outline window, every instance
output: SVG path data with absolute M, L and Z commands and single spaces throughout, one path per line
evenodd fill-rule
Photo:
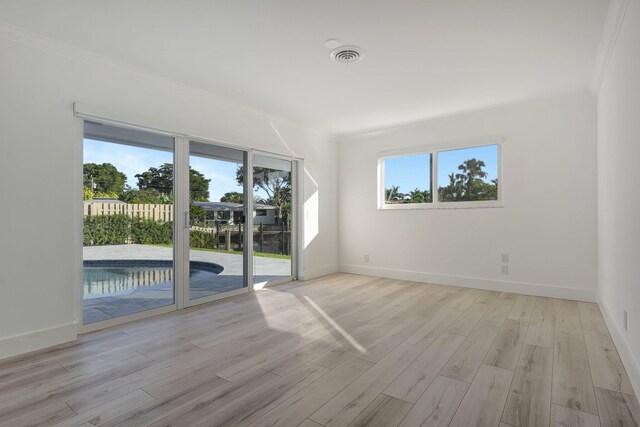
M 267 216 L 267 210 L 265 209 L 256 209 L 256 216 L 260 217 L 261 216 Z
M 379 177 L 379 209 L 439 208 L 456 207 L 498 207 L 501 199 L 500 163 L 501 142 L 494 139 L 495 143 L 465 144 L 451 144 L 430 149 L 419 149 L 383 153 L 378 157 Z
M 431 160 L 432 156 L 429 152 L 425 154 L 418 154 L 385 158 L 384 161 L 384 205 L 405 204 L 432 203 L 431 178 Z
M 498 145 L 491 145 L 477 147 L 444 151 L 438 152 L 438 201 L 443 202 L 449 202 L 498 200 Z
M 229 211 L 217 211 L 216 214 L 217 214 L 217 218 L 215 219 L 222 221 L 228 220 L 232 217 L 231 216 Z

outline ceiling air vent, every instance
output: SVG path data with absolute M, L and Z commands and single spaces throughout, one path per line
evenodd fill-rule
M 359 61 L 364 58 L 364 51 L 360 48 L 356 46 L 340 46 L 332 51 L 330 56 L 337 62 L 347 64 Z

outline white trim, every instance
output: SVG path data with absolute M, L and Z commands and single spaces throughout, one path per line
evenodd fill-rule
M 296 264 L 295 274 L 296 280 L 298 280 L 305 275 L 305 251 L 303 250 L 304 246 L 305 232 L 304 222 L 305 218 L 304 197 L 304 185 L 305 171 L 304 160 L 296 160 L 296 172 L 295 181 L 296 192 L 296 205 L 297 211 L 296 215 L 297 221 L 295 231 L 297 236 L 296 241 L 295 251 L 292 251 L 292 255 L 296 254 L 296 258 L 291 260 Z
M 383 209 L 386 203 L 386 198 L 385 173 L 385 164 L 384 157 L 378 155 L 377 160 L 377 201 L 376 209 Z
M 257 291 L 270 287 L 287 283 L 297 280 L 292 277 L 294 276 L 284 276 L 284 277 L 264 282 L 260 282 L 254 283 L 254 290 Z
M 225 292 L 204 297 L 200 298 L 192 299 L 185 300 L 185 304 L 184 308 L 187 308 L 216 301 L 234 296 L 245 294 L 251 292 L 247 287 L 241 288 Z
M 176 311 L 176 303 L 169 305 L 149 310 L 145 310 L 128 315 L 113 318 L 84 325 L 78 325 L 78 334 L 83 334 L 119 325 L 144 319 L 155 316 Z
M 74 115 L 89 121 L 112 125 L 117 127 L 134 129 L 161 135 L 175 137 L 179 136 L 189 138 L 189 136 L 186 132 L 178 130 L 170 130 L 163 126 L 154 122 L 153 118 L 141 117 L 133 114 L 87 104 L 75 101 L 73 104 Z
M 189 305 L 190 267 L 190 236 L 189 217 L 190 171 L 190 140 L 185 137 L 174 137 L 174 198 L 173 202 L 174 216 L 173 244 L 174 294 L 176 309 L 180 310 Z
M 83 323 L 83 307 L 84 291 L 83 276 L 84 218 L 83 212 L 84 170 L 83 151 L 84 143 L 84 120 L 75 116 L 73 119 L 74 133 L 73 137 L 74 151 L 74 194 L 78 195 L 76 201 L 73 205 L 73 211 L 70 215 L 74 222 L 74 258 L 75 262 L 74 275 L 75 292 L 74 317 L 78 329 Z
M 332 264 L 334 265 L 329 265 L 308 270 L 305 271 L 303 276 L 299 277 L 299 280 L 304 281 L 312 280 L 313 279 L 332 274 L 337 273 L 341 270 L 337 264 Z
M 287 161 L 301 160 L 303 158 L 286 154 L 282 154 L 266 151 L 259 149 L 255 149 L 251 148 L 254 154 L 254 156 L 256 155 L 275 158 L 276 159 Z
M 377 157 L 395 157 L 414 154 L 426 154 L 438 151 L 447 151 L 470 148 L 474 148 L 483 146 L 498 145 L 505 142 L 505 138 L 502 136 L 490 136 L 475 138 L 458 140 L 454 140 L 435 143 L 429 143 L 422 145 L 386 150 L 378 152 Z
M 593 71 L 589 85 L 589 89 L 593 94 L 597 96 L 607 71 L 610 60 L 615 48 L 619 33 L 623 23 L 626 12 L 628 10 L 629 0 L 611 0 L 608 11 L 603 30 Z
M 631 383 L 636 395 L 640 394 L 640 363 L 636 358 L 630 348 L 623 332 L 615 321 L 609 309 L 604 302 L 600 294 L 598 294 L 598 304 L 608 329 L 610 333 L 629 377 Z
M 298 180 L 300 163 L 296 160 L 291 160 L 291 212 L 290 239 L 291 274 L 292 280 L 297 280 L 299 271 L 297 256 L 300 247 L 298 237 L 299 223 L 299 214 L 301 210 L 300 202 L 303 198 L 299 194 L 300 185 Z
M 492 200 L 486 200 L 484 201 L 471 201 L 449 202 L 421 203 L 385 204 L 378 208 L 378 210 L 385 211 L 408 210 L 428 210 L 451 209 L 471 209 L 494 208 L 503 208 L 504 206 L 500 201 Z
M 254 211 L 254 179 L 253 175 L 254 163 L 254 151 L 250 150 L 243 153 L 244 182 L 243 191 L 244 197 L 245 233 L 243 253 L 243 270 L 245 285 L 250 291 L 254 291 L 254 253 L 253 232 L 254 219 L 253 215 Z
M 592 290 L 550 285 L 492 279 L 439 274 L 416 271 L 342 264 L 339 268 L 341 272 L 390 278 L 443 285 L 473 288 L 494 291 L 567 299 L 590 302 L 596 302 L 596 289 Z
M 77 325 L 73 322 L 71 323 L 11 336 L 0 339 L 0 359 L 8 358 L 72 341 L 77 339 Z
M 431 171 L 430 182 L 432 201 L 431 205 L 435 204 L 438 208 L 440 205 L 439 198 L 438 175 L 438 151 L 433 151 L 430 156 L 430 165 Z M 500 169 L 498 170 L 499 176 L 499 181 L 501 178 L 500 173 Z M 500 147 L 498 144 L 498 151 L 500 151 Z M 497 165 L 500 166 L 500 161 Z M 498 159 L 500 160 L 500 156 Z M 383 203 L 383 207 L 385 206 Z

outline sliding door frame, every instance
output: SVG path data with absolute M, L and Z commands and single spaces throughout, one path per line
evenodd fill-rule
M 299 262 L 298 258 L 301 257 L 302 252 L 298 248 L 302 247 L 298 239 L 300 234 L 298 224 L 303 224 L 299 219 L 298 213 L 302 211 L 300 202 L 302 198 L 299 193 L 299 188 L 303 188 L 299 184 L 299 170 L 304 167 L 302 165 L 303 160 L 282 155 L 267 152 L 259 150 L 252 150 L 253 154 L 274 158 L 291 162 L 291 204 L 292 208 L 291 217 L 291 275 L 277 279 L 265 282 L 262 284 L 261 288 L 273 286 L 298 280 Z M 253 275 L 254 270 L 252 269 L 251 283 L 253 287 L 255 283 Z M 251 169 L 253 171 L 254 164 L 252 158 Z M 250 193 L 253 197 L 253 186 Z M 253 260 L 253 250 L 251 254 Z
M 175 179 L 174 194 L 174 265 L 176 281 L 175 293 L 176 307 L 177 310 L 183 309 L 188 302 L 189 268 L 189 231 L 190 227 L 189 222 L 189 139 L 182 136 L 176 138 L 175 150 L 174 181 Z
M 184 268 L 183 275 L 184 284 L 182 288 L 182 305 L 178 309 L 204 304 L 253 291 L 252 275 L 253 263 L 253 233 L 245 230 L 253 230 L 253 198 L 247 196 L 252 191 L 253 171 L 249 166 L 253 160 L 253 150 L 236 149 L 243 152 L 243 162 L 245 173 L 243 188 L 244 197 L 243 214 L 245 216 L 243 246 L 243 271 L 244 287 L 221 293 L 194 299 L 190 299 L 190 285 L 189 274 L 190 266 L 189 221 L 189 169 L 190 145 L 191 141 L 220 146 L 220 145 L 196 139 L 187 139 L 185 146 L 187 166 L 183 180 L 185 182 L 186 190 L 181 201 L 181 208 L 184 218 L 184 225 L 180 226 L 185 236 L 182 239 L 185 252 L 182 264 Z
M 76 321 L 78 325 L 78 333 L 83 334 L 119 325 L 144 319 L 150 317 L 171 312 L 183 308 L 181 299 L 178 290 L 181 285 L 182 278 L 178 267 L 180 263 L 177 257 L 180 252 L 179 238 L 180 234 L 176 225 L 178 219 L 176 215 L 178 204 L 175 198 L 173 204 L 174 218 L 173 241 L 173 257 L 172 262 L 174 273 L 173 287 L 174 293 L 173 303 L 160 307 L 113 318 L 84 325 L 83 316 L 84 288 L 83 271 L 83 263 L 84 259 L 83 250 L 83 229 L 84 221 L 82 199 L 79 197 L 79 208 L 75 210 L 80 217 L 78 230 L 80 245 L 77 277 L 78 291 L 76 310 Z M 74 124 L 76 137 L 76 150 L 79 160 L 79 169 L 76 177 L 79 187 L 77 194 L 82 194 L 84 178 L 83 173 L 84 147 L 84 121 L 92 121 L 124 128 L 139 130 L 173 138 L 173 162 L 174 172 L 173 191 L 176 195 L 181 184 L 176 176 L 180 173 L 177 162 L 181 159 L 179 152 L 179 137 L 174 134 L 157 130 L 151 130 L 119 123 L 113 125 L 108 119 L 90 119 L 77 116 Z
M 137 123 L 129 118 L 109 118 L 121 116 L 121 113 L 106 112 L 94 107 L 82 104 L 74 103 L 74 154 L 76 169 L 74 176 L 74 189 L 77 194 L 82 194 L 83 184 L 84 121 L 90 121 L 174 137 L 174 206 L 173 256 L 174 280 L 174 304 L 85 325 L 83 321 L 83 301 L 84 293 L 83 270 L 83 201 L 80 196 L 74 204 L 75 234 L 74 239 L 76 265 L 74 276 L 76 284 L 75 303 L 75 320 L 79 334 L 82 334 L 222 299 L 254 291 L 253 210 L 253 163 L 254 153 L 292 161 L 292 194 L 291 275 L 275 281 L 267 282 L 265 286 L 270 286 L 296 280 L 302 265 L 301 224 L 301 173 L 303 159 L 255 149 Z M 252 232 L 244 232 L 244 288 L 193 300 L 189 299 L 189 153 L 190 141 L 194 141 L 242 151 L 246 174 L 244 184 L 245 201 L 244 205 L 245 229 Z

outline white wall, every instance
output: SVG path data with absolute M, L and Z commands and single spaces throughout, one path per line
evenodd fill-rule
M 340 259 L 342 271 L 369 274 L 420 281 L 467 286 L 593 301 L 596 295 L 596 99 L 586 92 L 447 118 L 341 139 L 339 148 L 340 172 L 339 212 L 340 228 Z M 380 211 L 376 209 L 376 154 L 384 150 L 495 136 L 504 136 L 503 155 L 504 208 L 478 209 Z M 510 254 L 510 275 L 500 275 L 500 255 L 503 251 Z M 370 254 L 370 263 L 364 263 L 364 254 Z
M 640 192 L 640 42 L 640 0 L 630 0 L 629 5 L 598 96 L 598 188 L 599 299 L 606 319 L 636 391 L 640 392 Z M 623 328 L 623 310 L 628 311 L 628 331 Z
M 77 262 L 77 233 L 73 212 L 79 196 L 74 189 L 74 177 L 81 160 L 74 158 L 74 120 L 71 104 L 76 101 L 133 115 L 147 123 L 217 140 L 305 158 L 304 199 L 312 201 L 305 204 L 308 232 L 304 252 L 305 274 L 309 277 L 337 271 L 337 144 L 325 134 L 269 118 L 247 108 L 37 36 L 12 27 L 0 25 L 0 144 L 0 191 L 2 207 L 0 213 L 0 358 L 75 338 L 74 312 Z

